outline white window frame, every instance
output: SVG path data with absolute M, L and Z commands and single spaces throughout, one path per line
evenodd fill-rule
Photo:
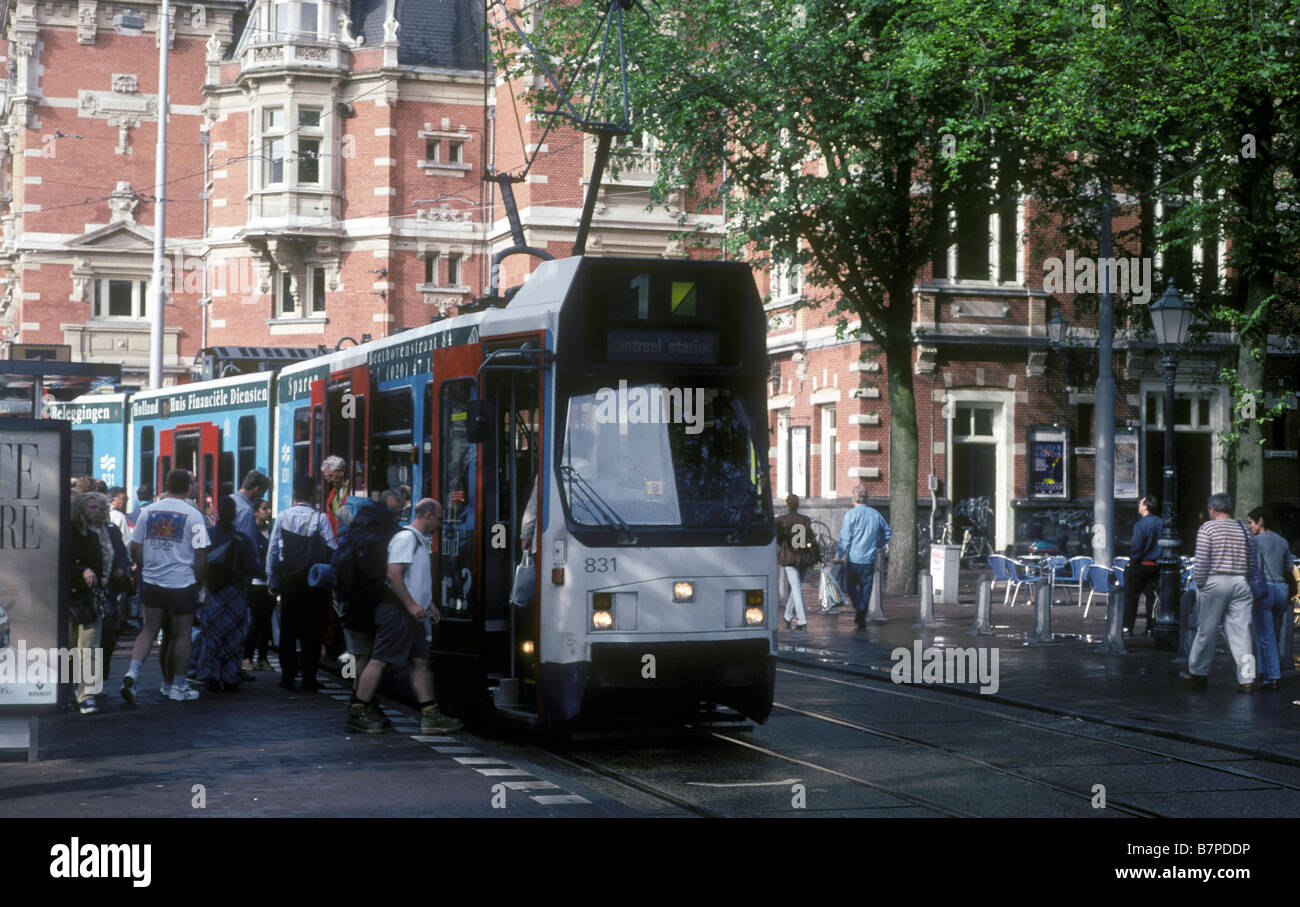
M 306 275 L 305 288 L 308 299 L 307 304 L 303 306 L 305 318 L 326 315 L 327 290 L 327 278 L 323 267 L 316 265 L 309 265 L 306 269 Z M 317 283 L 319 279 L 319 293 L 317 289 Z
M 1010 390 L 948 390 L 947 395 L 951 407 L 946 417 L 947 427 L 947 455 L 945 459 L 945 483 L 950 499 L 952 495 L 952 465 L 955 459 L 956 444 L 981 443 L 996 445 L 996 475 L 994 508 L 996 517 L 996 534 L 992 544 L 995 550 L 1002 551 L 1010 543 L 1014 525 L 1014 513 L 1011 505 L 1014 495 L 1014 456 L 1024 456 L 1024 445 L 1017 450 L 1015 442 L 1015 392 Z M 994 407 L 992 436 L 964 436 L 960 442 L 954 436 L 956 414 L 959 405 Z
M 92 298 L 92 318 L 98 321 L 147 321 L 148 303 L 151 297 L 152 280 L 117 276 L 105 276 L 94 279 Z M 112 315 L 107 312 L 109 297 L 110 282 L 125 282 L 131 284 L 132 298 L 131 315 Z
M 776 499 L 783 499 L 789 492 L 790 484 L 789 479 L 790 461 L 790 410 L 786 408 L 776 411 L 776 466 L 777 470 L 776 483 Z
M 258 141 L 261 152 L 259 156 L 261 183 L 262 187 L 285 187 L 288 181 L 287 154 L 288 140 L 286 136 L 285 116 L 287 112 L 287 104 L 262 106 L 260 113 L 260 129 Z M 270 125 L 269 120 L 272 113 L 279 113 L 279 125 Z M 273 178 L 273 169 L 277 160 L 279 164 L 279 180 Z M 273 143 L 279 143 L 279 158 L 273 152 Z
M 818 406 L 818 416 L 820 423 L 820 471 L 821 475 L 820 490 L 822 498 L 835 498 L 836 494 L 838 459 L 837 405 L 832 403 Z
M 324 167 L 322 166 L 325 156 L 322 150 L 325 146 L 325 132 L 323 124 L 324 109 L 304 103 L 295 107 L 298 124 L 295 146 L 295 185 L 317 187 L 324 185 Z M 303 160 L 302 140 L 317 142 L 317 148 L 315 152 L 316 168 L 316 181 L 304 181 L 300 170 Z M 317 113 L 315 125 L 303 124 L 303 112 L 313 112 Z
M 1175 397 L 1193 399 L 1191 424 L 1175 423 L 1175 436 L 1185 433 L 1208 433 L 1212 434 L 1211 451 L 1211 493 L 1225 491 L 1228 486 L 1228 467 L 1225 448 L 1218 440 L 1231 422 L 1231 397 L 1226 387 L 1210 387 L 1175 382 Z M 1147 432 L 1159 433 L 1161 440 L 1156 442 L 1163 446 L 1163 416 L 1165 387 L 1163 381 L 1146 380 L 1140 383 L 1140 425 L 1143 430 L 1140 434 L 1142 447 L 1140 455 L 1145 463 Z M 1196 399 L 1209 397 L 1209 424 L 1201 424 Z M 1147 399 L 1149 395 L 1155 395 L 1156 419 L 1148 425 Z
M 463 286 L 464 268 L 464 256 L 459 253 L 450 253 L 446 256 L 447 262 L 447 274 L 446 287 L 458 287 Z
M 425 286 L 436 287 L 440 286 L 440 265 L 441 253 L 438 251 L 430 251 L 425 255 L 424 268 Z
M 302 317 L 302 299 L 294 300 L 290 294 L 291 286 L 291 273 L 277 268 L 273 273 L 274 318 L 279 319 Z M 292 301 L 294 306 L 293 310 L 286 310 L 286 300 Z M 299 288 L 301 297 L 301 285 Z
M 322 19 L 323 4 L 316 2 L 300 2 L 295 4 L 298 8 L 298 19 L 299 27 L 298 34 L 305 38 L 314 39 L 318 36 Z M 308 30 L 304 21 L 306 11 L 310 6 L 314 11 L 315 21 L 315 28 Z

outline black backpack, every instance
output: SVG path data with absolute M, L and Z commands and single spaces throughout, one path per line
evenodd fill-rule
M 237 554 L 236 546 L 237 536 L 232 537 L 211 549 L 208 554 L 207 585 L 214 592 L 226 588 L 232 582 Z
M 387 544 L 397 529 L 393 518 L 385 506 L 365 499 L 357 504 L 353 518 L 347 527 L 341 531 L 332 560 L 337 598 L 343 601 L 364 603 L 368 599 L 377 600 L 382 593 L 383 583 L 387 568 Z
M 311 567 L 321 563 L 330 564 L 332 551 L 320 535 L 319 530 L 321 514 L 317 512 L 303 535 L 284 528 L 281 533 L 282 550 L 281 552 L 282 568 L 280 572 L 280 584 L 307 585 Z

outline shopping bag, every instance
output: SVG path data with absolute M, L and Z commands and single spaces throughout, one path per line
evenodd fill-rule
M 823 613 L 845 604 L 845 599 L 841 582 L 838 577 L 841 567 L 836 564 L 822 564 L 820 568 L 819 597 L 820 606 Z
M 526 551 L 516 570 L 510 598 L 511 604 L 520 608 L 526 607 L 532 603 L 536 590 L 536 573 L 531 552 Z

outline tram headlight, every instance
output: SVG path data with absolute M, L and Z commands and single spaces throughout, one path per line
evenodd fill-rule
M 745 622 L 747 626 L 761 626 L 765 621 L 764 593 L 762 590 L 746 590 L 745 595 Z
M 673 585 L 673 602 L 691 602 L 694 598 L 694 586 L 693 582 L 683 581 L 676 581 Z
M 613 601 L 613 594 L 608 592 L 595 592 L 592 597 L 593 610 L 591 622 L 593 630 L 607 630 L 614 628 Z

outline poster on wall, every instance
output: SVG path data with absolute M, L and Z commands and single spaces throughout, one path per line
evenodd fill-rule
M 1116 427 L 1114 437 L 1114 498 L 1119 499 L 1136 499 L 1139 495 L 1139 440 L 1136 428 Z
M 790 436 L 791 450 L 791 479 L 790 486 L 791 492 L 803 500 L 808 497 L 808 459 L 810 430 L 808 426 L 796 426 L 791 428 Z
M 70 424 L 58 420 L 0 420 L 0 715 L 36 715 L 58 712 L 59 682 L 69 671 L 63 615 L 67 614 L 66 592 L 67 530 L 69 524 Z
M 1065 500 L 1069 498 L 1068 477 L 1068 429 L 1057 426 L 1029 427 L 1028 437 L 1029 497 L 1036 499 Z

